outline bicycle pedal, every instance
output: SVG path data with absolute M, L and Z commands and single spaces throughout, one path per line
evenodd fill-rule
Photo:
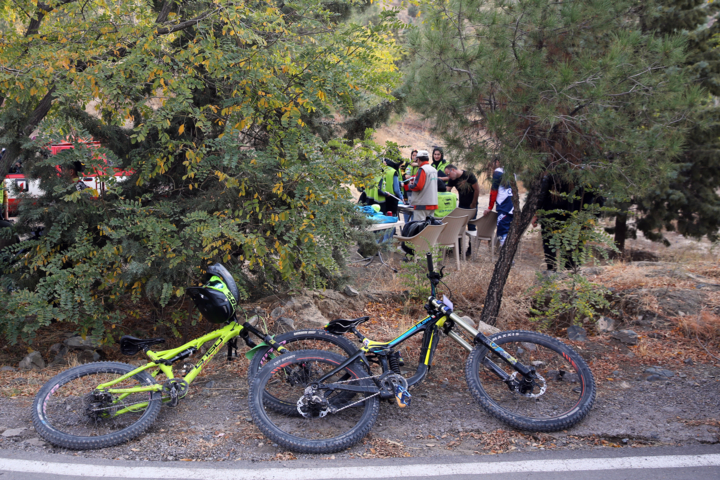
M 395 390 L 395 398 L 397 403 L 400 408 L 404 408 L 410 405 L 411 401 L 411 394 L 403 387 L 399 385 L 396 385 Z

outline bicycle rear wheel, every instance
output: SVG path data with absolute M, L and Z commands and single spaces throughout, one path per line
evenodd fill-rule
M 117 362 L 98 362 L 74 367 L 55 376 L 42 387 L 34 400 L 32 417 L 36 431 L 49 442 L 60 447 L 75 449 L 93 449 L 109 447 L 125 442 L 140 435 L 155 421 L 161 406 L 161 392 L 136 393 L 123 395 L 96 392 L 96 386 L 109 382 L 130 372 L 137 367 Z M 118 383 L 112 388 L 127 388 L 151 385 L 156 382 L 148 372 L 141 372 Z
M 331 334 L 323 330 L 302 330 L 289 332 L 275 336 L 273 340 L 291 352 L 301 350 L 319 350 L 331 352 L 346 356 L 354 354 L 358 349 L 354 343 L 341 336 Z M 267 346 L 257 351 L 250 362 L 248 369 L 248 382 L 252 383 L 253 378 L 262 367 L 279 354 L 271 347 Z M 266 392 L 265 406 L 285 415 L 298 416 L 296 400 L 288 403 Z
M 359 393 L 318 388 L 314 394 L 314 403 L 303 403 L 307 388 L 348 359 L 332 352 L 310 350 L 290 353 L 273 359 L 262 368 L 253 381 L 250 389 L 249 404 L 254 422 L 268 438 L 287 449 L 302 453 L 331 453 L 346 449 L 361 440 L 370 430 L 376 421 L 379 410 L 379 397 L 369 393 Z M 324 383 L 342 382 L 346 385 L 361 386 L 375 386 L 363 369 L 356 361 L 329 379 Z M 303 415 L 293 417 L 277 412 L 272 405 L 268 406 L 268 398 L 275 398 L 292 405 Z
M 495 334 L 489 338 L 527 367 L 534 368 L 538 376 L 529 390 L 512 389 L 505 383 L 488 367 L 487 360 L 491 361 L 507 374 L 519 380 L 523 377 L 506 363 L 494 352 L 483 346 L 476 347 L 466 361 L 466 381 L 473 396 L 488 413 L 516 428 L 544 432 L 563 430 L 579 422 L 588 414 L 594 402 L 596 392 L 594 378 L 586 362 L 570 347 L 547 335 L 528 331 L 508 331 Z

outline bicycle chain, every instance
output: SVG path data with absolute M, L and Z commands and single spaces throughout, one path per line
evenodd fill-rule
M 330 405 L 331 413 L 335 414 L 336 413 L 343 410 L 351 407 L 373 397 L 380 395 L 380 390 L 378 392 L 369 396 L 364 397 L 357 401 L 338 409 L 334 409 Z M 359 378 L 344 381 L 340 381 L 332 382 L 335 384 L 346 383 L 368 379 L 378 378 L 382 376 L 382 374 L 377 375 Z

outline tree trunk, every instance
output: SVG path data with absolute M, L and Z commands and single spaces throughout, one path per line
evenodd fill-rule
M 621 210 L 617 215 L 615 221 L 614 238 L 614 242 L 616 246 L 620 251 L 621 255 L 624 254 L 625 248 L 625 243 L 627 236 L 627 211 Z
M 526 197 L 526 202 L 519 215 L 517 213 L 519 209 L 519 199 L 517 191 L 513 188 L 515 215 L 512 222 L 504 245 L 500 250 L 499 258 L 495 266 L 486 296 L 480 320 L 491 325 L 495 326 L 501 305 L 503 291 L 518 247 L 523 233 L 529 225 L 539 206 L 547 193 L 549 183 L 548 179 L 538 179 L 532 183 Z

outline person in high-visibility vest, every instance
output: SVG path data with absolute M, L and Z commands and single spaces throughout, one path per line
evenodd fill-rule
M 412 220 L 417 221 L 425 220 L 429 216 L 433 216 L 433 214 L 438 208 L 438 185 L 437 172 L 429 163 L 429 157 L 428 152 L 423 150 L 418 153 L 418 161 L 419 167 L 418 172 L 409 184 L 405 184 L 405 189 L 414 193 L 409 200 L 414 209 Z
M 444 170 L 450 164 L 445 159 L 443 150 L 439 147 L 434 147 L 433 151 L 432 162 L 432 166 L 437 170 L 438 174 L 438 178 L 444 182 L 447 182 L 449 179 Z

